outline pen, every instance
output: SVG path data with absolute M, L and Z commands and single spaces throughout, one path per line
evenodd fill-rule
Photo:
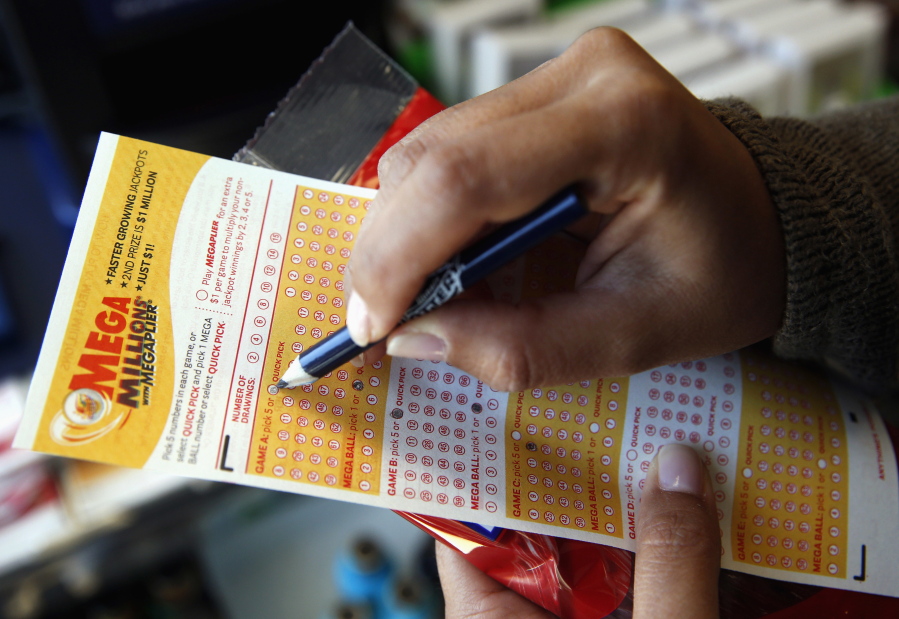
M 410 307 L 403 315 L 398 326 L 437 308 L 489 274 L 518 257 L 551 235 L 585 215 L 587 210 L 582 198 L 573 187 L 568 187 L 555 195 L 535 210 L 520 218 L 507 223 L 452 257 L 446 264 L 430 275 Z M 366 346 L 358 346 L 351 338 L 347 328 L 343 327 L 300 354 L 288 368 L 277 384 L 277 388 L 289 388 L 312 383 L 354 358 L 378 342 L 373 342 Z

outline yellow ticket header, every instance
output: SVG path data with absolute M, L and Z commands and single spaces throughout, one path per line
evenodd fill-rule
M 158 441 L 169 411 L 174 380 L 169 285 L 170 251 L 182 204 L 194 178 L 209 157 L 119 137 L 84 262 L 34 446 L 38 450 L 60 455 L 141 467 Z

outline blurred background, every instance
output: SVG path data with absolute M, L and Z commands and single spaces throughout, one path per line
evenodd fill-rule
M 179 617 L 424 618 L 441 615 L 430 538 L 391 512 L 311 498 L 49 458 L 11 449 L 100 130 L 107 131 L 230 159 L 349 20 L 448 106 L 498 87 L 562 52 L 578 35 L 597 25 L 623 28 L 698 97 L 741 96 L 766 115 L 808 116 L 894 93 L 899 76 L 898 1 L 786 0 L 337 0 L 316 4 L 289 0 L 0 0 L 0 618 L 76 617 L 105 618 Z

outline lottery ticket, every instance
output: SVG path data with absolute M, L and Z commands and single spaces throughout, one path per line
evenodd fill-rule
M 447 364 L 388 357 L 364 368 L 344 367 L 307 386 L 280 390 L 276 383 L 297 354 L 344 325 L 343 276 L 359 226 L 375 192 L 209 157 L 106 133 L 101 137 L 16 445 L 58 455 L 356 502 L 466 521 L 634 548 L 635 521 L 645 474 L 659 446 L 673 441 L 690 445 L 702 456 L 713 477 L 725 567 L 780 579 L 893 595 L 899 590 L 899 577 L 890 565 L 899 552 L 899 481 L 888 431 L 872 401 L 809 370 L 748 350 L 623 377 L 604 378 L 516 393 L 501 393 Z M 562 281 L 554 265 L 577 262 L 576 250 L 563 242 L 541 246 L 495 275 L 491 283 L 498 298 L 512 302 L 551 290 Z

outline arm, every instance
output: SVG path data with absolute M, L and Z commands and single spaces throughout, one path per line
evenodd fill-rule
M 774 351 L 782 357 L 822 361 L 866 387 L 877 389 L 897 386 L 899 343 L 899 272 L 896 253 L 896 236 L 899 231 L 899 97 L 864 105 L 811 120 L 776 118 L 765 121 L 747 106 L 736 101 L 710 102 L 707 107 L 745 145 L 758 165 L 782 223 L 786 249 L 787 296 L 783 323 L 774 339 Z

